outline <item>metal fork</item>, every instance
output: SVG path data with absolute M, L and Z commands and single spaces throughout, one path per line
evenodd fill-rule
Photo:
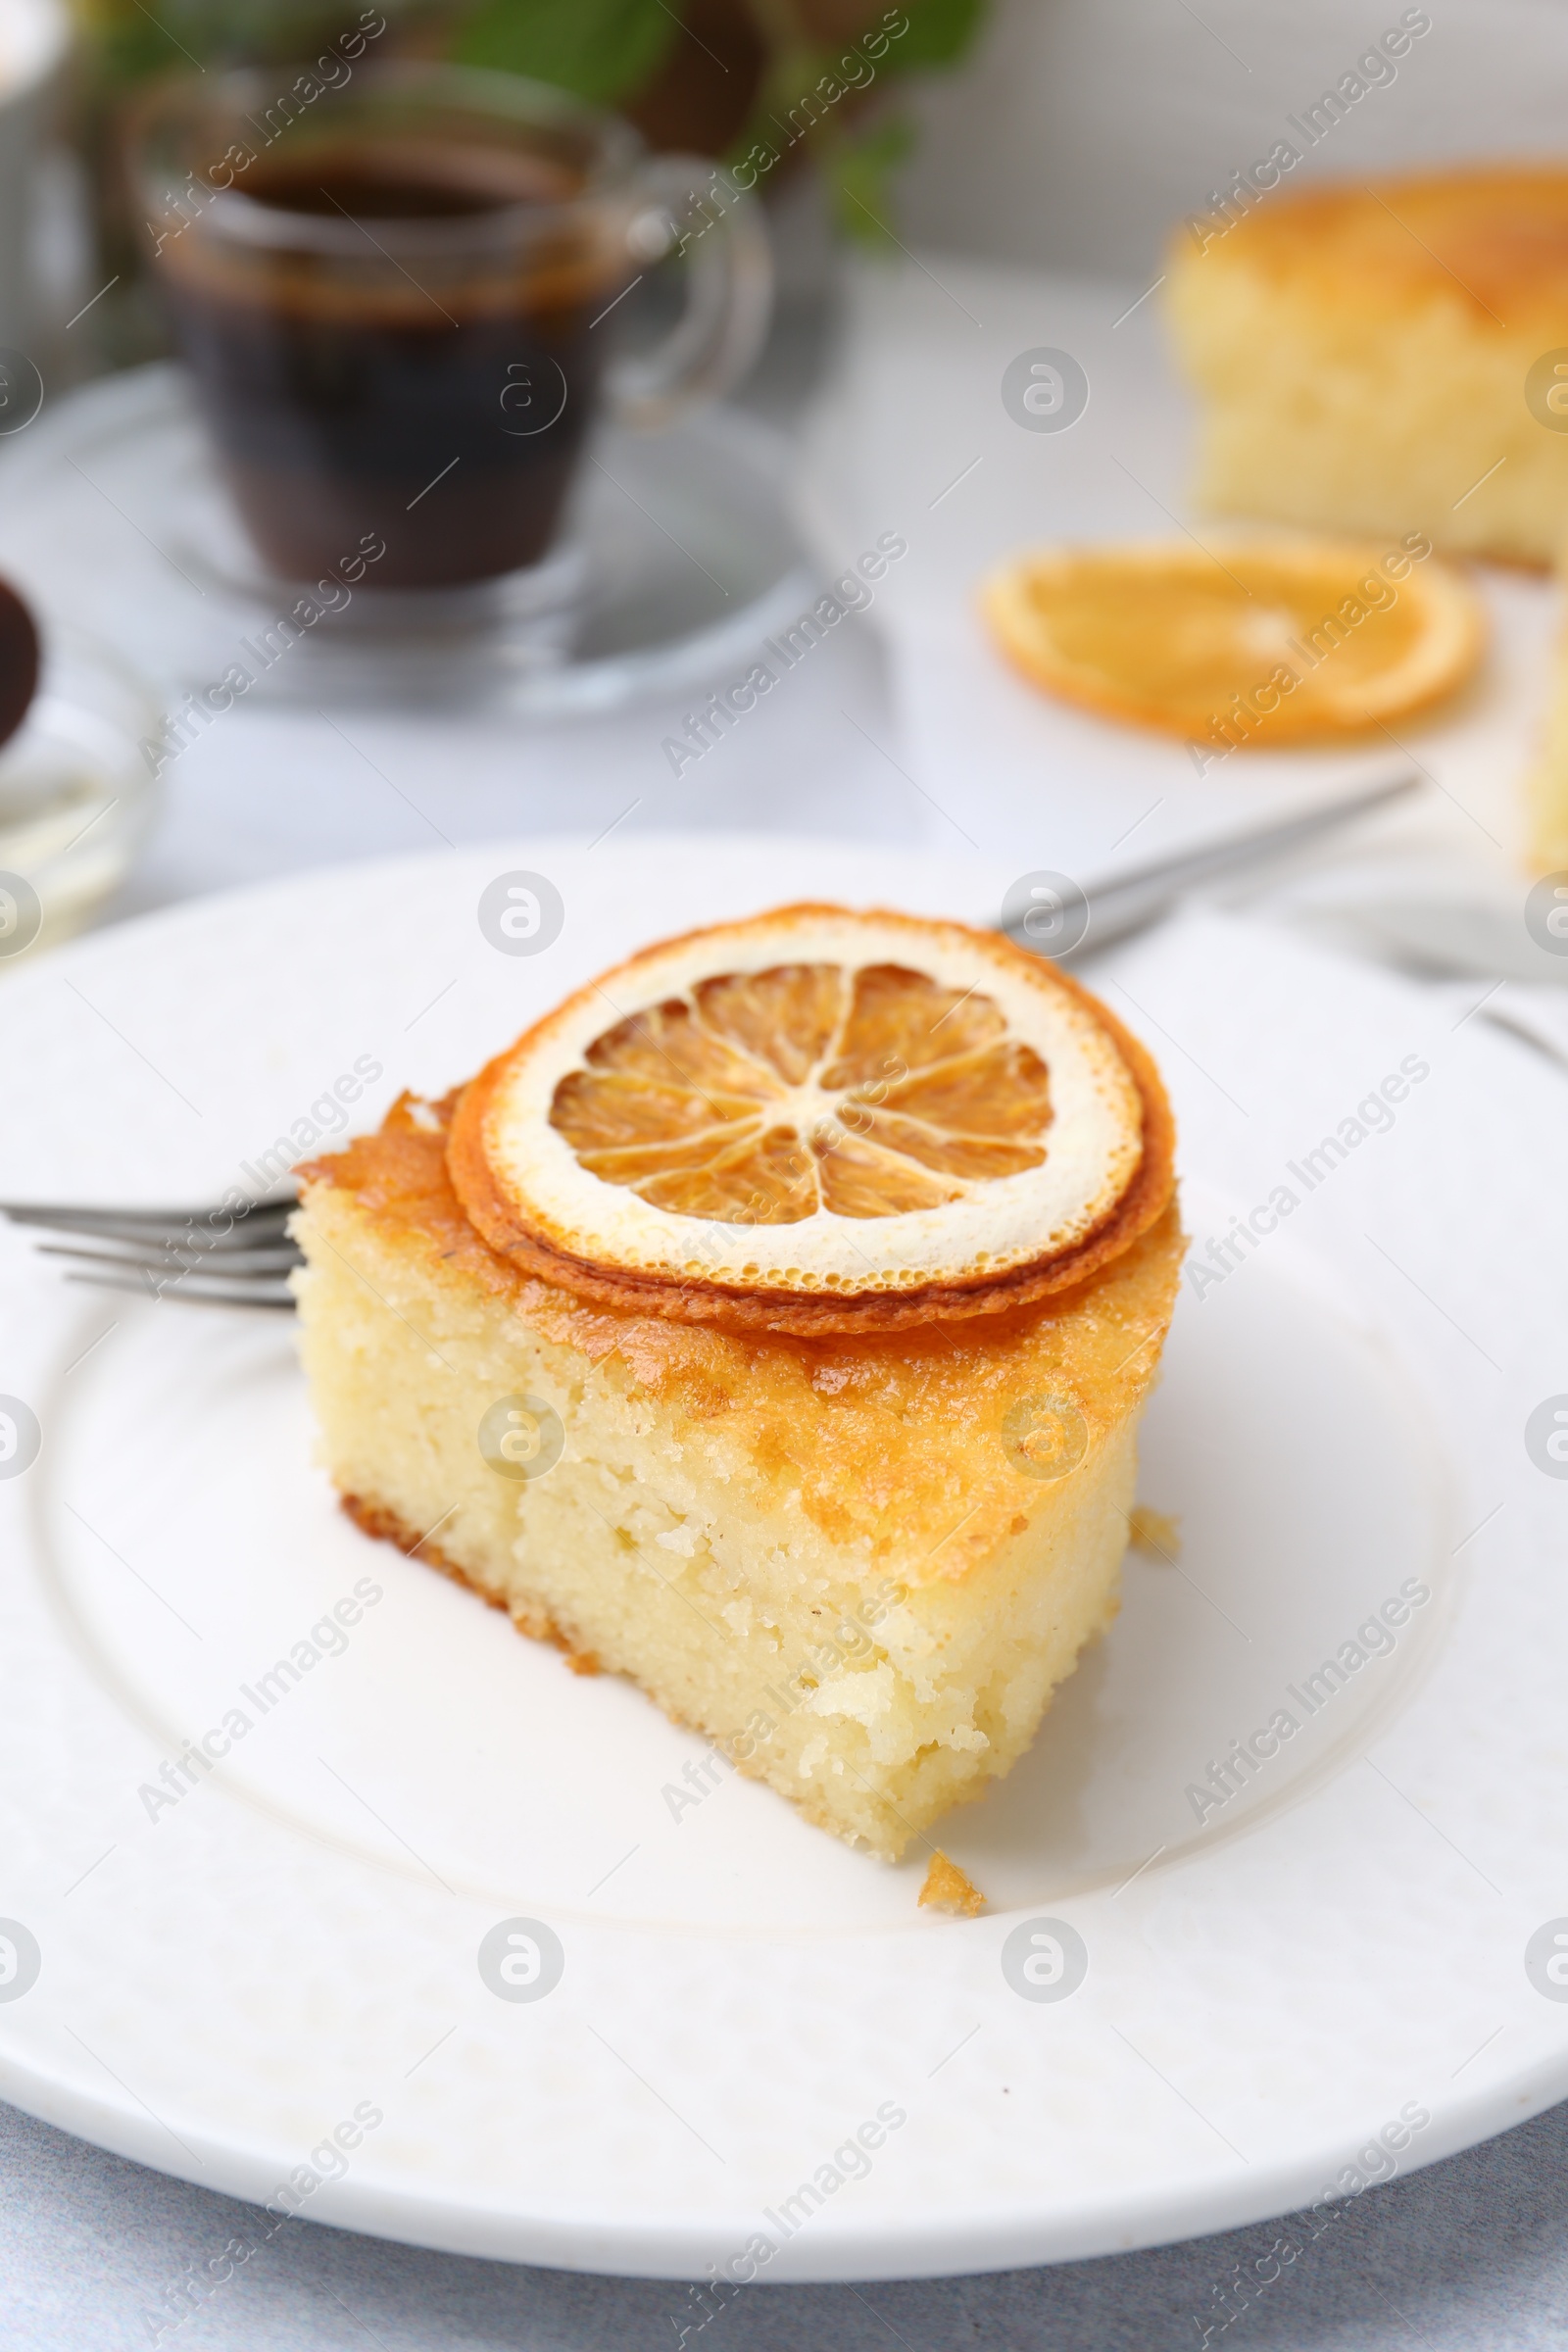
M 297 1192 L 289 1185 L 238 1213 L 211 1206 L 189 1210 L 99 1209 L 55 1204 L 0 1202 L 0 1214 L 18 1224 L 79 1237 L 75 1244 L 41 1242 L 38 1253 L 74 1260 L 93 1270 L 68 1273 L 68 1281 L 189 1303 L 292 1311 L 294 1302 L 286 1275 L 303 1262 L 303 1253 L 286 1233 L 287 1220 L 297 1204 Z M 86 1243 L 112 1245 L 107 1248 L 82 1247 Z
M 298 1197 L 289 1185 L 252 1205 L 242 1216 L 212 1207 L 189 1210 L 107 1209 L 41 1203 L 0 1202 L 0 1213 L 15 1223 L 71 1235 L 74 1242 L 39 1244 L 41 1253 L 75 1261 L 70 1281 L 184 1303 L 293 1310 L 287 1274 L 305 1261 L 285 1228 Z M 1152 924 L 1187 892 L 1210 878 L 1253 864 L 1344 826 L 1411 791 L 1419 780 L 1413 772 L 1396 775 L 1308 813 L 1270 821 L 1205 848 L 1178 854 L 1081 887 L 1082 904 L 1069 910 L 1054 903 L 1042 927 L 1037 906 L 1001 929 L 1034 953 L 1055 953 L 1059 961 L 1074 961 Z M 1053 948 L 1052 924 L 1071 925 L 1071 942 Z
M 1044 924 L 1036 921 L 1037 908 L 998 925 L 1017 944 L 1065 964 L 1079 961 L 1152 924 L 1184 896 L 1206 881 L 1299 848 L 1401 798 L 1419 786 L 1420 776 L 1412 770 L 1398 773 L 1332 803 L 1284 819 L 1277 818 L 1198 849 L 1173 853 L 1135 868 L 1077 887 L 1080 904 L 1049 906 Z

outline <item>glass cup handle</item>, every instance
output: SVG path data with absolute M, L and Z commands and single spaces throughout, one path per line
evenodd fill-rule
M 645 263 L 678 252 L 686 258 L 686 302 L 677 324 L 653 351 L 623 360 L 612 367 L 606 386 L 615 420 L 643 431 L 662 431 L 688 410 L 718 398 L 743 375 L 760 349 L 770 317 L 773 275 L 769 243 L 760 204 L 709 162 L 691 155 L 650 157 L 640 168 L 627 237 L 632 254 Z

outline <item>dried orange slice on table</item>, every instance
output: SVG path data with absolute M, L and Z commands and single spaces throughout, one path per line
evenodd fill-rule
M 801 1332 L 884 1330 L 942 1316 L 993 1311 L 1067 1289 L 1126 1250 L 1162 1213 L 1171 1194 L 1171 1118 L 1151 1059 L 1105 1008 L 1059 971 L 994 933 L 900 915 L 802 905 L 654 947 L 574 996 L 485 1069 L 466 1091 L 453 1126 L 448 1164 L 467 1215 L 493 1249 L 547 1280 L 609 1302 L 690 1320 Z
M 1045 550 L 1000 566 L 981 588 L 982 610 L 1004 653 L 1034 684 L 1097 711 L 1224 750 L 1246 745 L 1268 748 L 1368 732 L 1448 696 L 1473 672 L 1485 639 L 1479 601 L 1459 573 L 1429 555 L 1422 561 L 1399 548 L 1328 542 L 1218 542 L 1211 554 L 1185 544 Z

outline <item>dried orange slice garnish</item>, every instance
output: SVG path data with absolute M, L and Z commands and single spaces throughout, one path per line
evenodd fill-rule
M 1434 558 L 1416 562 L 1403 550 L 1331 542 L 1219 542 L 1211 555 L 1192 545 L 1119 546 L 1036 552 L 999 568 L 983 585 L 981 607 L 1005 655 L 1032 682 L 1075 703 L 1221 751 L 1244 746 L 1267 748 L 1368 731 L 1445 697 L 1469 677 L 1485 641 L 1480 606 L 1460 575 Z
M 686 1319 L 807 1331 L 887 1328 L 935 1316 L 988 1311 L 1080 1282 L 1152 1224 L 1171 1193 L 1170 1116 L 1152 1062 L 1102 1006 L 1054 968 L 994 933 L 898 915 L 803 905 L 653 947 L 570 999 L 483 1071 L 464 1095 L 448 1149 L 454 1184 L 471 1220 L 492 1248 L 566 1289 Z

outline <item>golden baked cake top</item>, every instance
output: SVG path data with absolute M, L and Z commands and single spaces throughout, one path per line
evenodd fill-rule
M 806 904 L 658 944 L 577 992 L 488 1065 L 463 1094 L 448 1152 L 453 1184 L 472 1223 L 494 1250 L 561 1289 L 672 1319 L 801 1332 L 891 1330 L 1015 1305 L 1074 1286 L 1120 1254 L 1158 1218 L 1171 1194 L 1173 1132 L 1152 1062 L 1102 1004 L 1050 964 L 989 931 L 883 912 Z
M 450 1181 L 446 1145 L 457 1094 L 438 1103 L 401 1097 L 379 1130 L 299 1169 L 307 1202 L 353 1263 L 372 1242 L 378 1285 L 399 1265 L 459 1300 L 518 1316 L 536 1338 L 601 1365 L 617 1358 L 638 1390 L 719 1435 L 832 1542 L 859 1548 L 869 1568 L 897 1554 L 913 1583 L 959 1583 L 1026 1526 L 1044 1492 L 1029 1450 L 1037 1408 L 1070 1400 L 1093 1446 L 1122 1423 L 1148 1390 L 1172 1309 L 1184 1247 L 1175 1202 L 1112 1262 L 1074 1290 L 1009 1311 L 886 1335 L 803 1337 L 756 1329 L 734 1332 L 606 1304 L 549 1284 L 490 1249 L 468 1220 Z M 340 1222 L 324 1196 L 333 1196 L 347 1215 Z
M 1544 166 L 1497 168 L 1346 184 L 1333 183 L 1262 198 L 1254 209 L 1211 240 L 1199 258 L 1187 230 L 1179 232 L 1171 252 L 1178 265 L 1258 270 L 1319 290 L 1325 305 L 1388 314 L 1424 306 L 1436 296 L 1464 303 L 1478 318 L 1514 331 L 1539 318 L 1559 341 L 1568 329 L 1568 171 Z

